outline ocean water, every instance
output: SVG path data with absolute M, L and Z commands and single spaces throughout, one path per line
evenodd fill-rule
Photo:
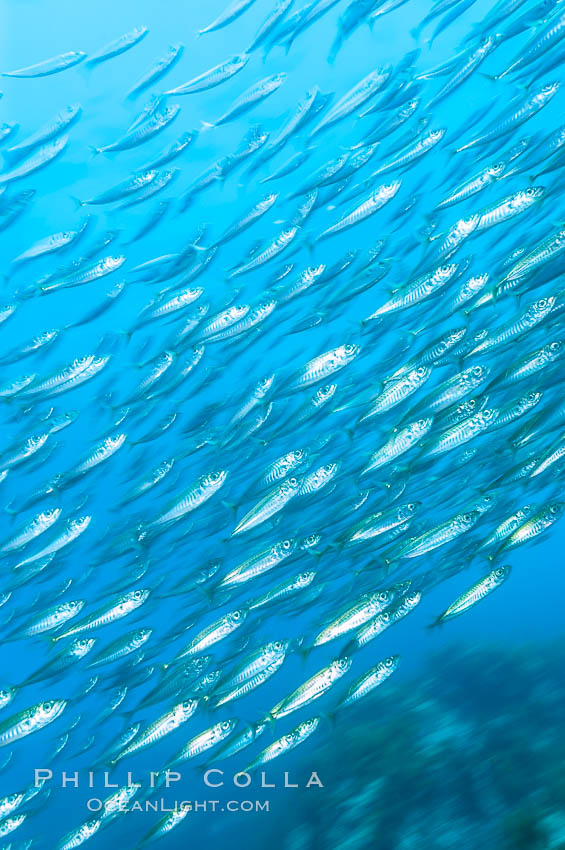
M 0 385 L 34 374 L 30 389 L 86 354 L 109 358 L 99 375 L 63 393 L 17 393 L 1 402 L 2 461 L 0 541 L 7 541 L 42 509 L 61 508 L 57 524 L 22 549 L 2 552 L 0 688 L 18 687 L 12 702 L 0 711 L 0 737 L 18 713 L 45 700 L 66 700 L 63 714 L 45 728 L 0 747 L 0 798 L 34 785 L 36 768 L 53 776 L 8 817 L 27 816 L 4 840 L 0 847 L 64 848 L 64 835 L 99 817 L 94 804 L 133 779 L 160 807 L 191 800 L 194 808 L 160 844 L 174 848 L 202 841 L 209 847 L 473 848 L 499 840 L 498 824 L 525 812 L 544 828 L 507 846 L 559 847 L 558 802 L 539 799 L 540 786 L 556 769 L 556 746 L 536 761 L 537 786 L 520 785 L 489 810 L 480 807 L 494 787 L 474 773 L 472 794 L 461 791 L 456 813 L 442 799 L 462 760 L 477 763 L 488 751 L 472 749 L 477 730 L 488 724 L 490 756 L 500 762 L 511 746 L 494 724 L 536 732 L 515 708 L 522 698 L 515 678 L 556 698 L 546 716 L 548 740 L 557 741 L 561 682 L 550 672 L 562 663 L 562 523 L 525 545 L 481 554 L 477 547 L 508 514 L 525 504 L 559 504 L 563 492 L 561 463 L 540 477 L 500 484 L 499 477 L 525 456 L 511 439 L 530 421 L 536 458 L 560 445 L 561 363 L 501 390 L 501 376 L 537 347 L 561 338 L 562 257 L 474 314 L 442 312 L 456 285 L 374 325 L 361 321 L 408 282 L 444 263 L 459 263 L 458 274 L 490 274 L 489 286 L 502 280 L 513 250 L 533 247 L 563 226 L 562 159 L 546 174 L 527 166 L 532 149 L 563 121 L 563 88 L 531 120 L 484 145 L 456 152 L 498 117 L 511 114 L 542 85 L 562 81 L 562 62 L 533 79 L 555 53 L 544 54 L 521 74 L 495 79 L 546 24 L 534 16 L 522 33 L 504 41 L 447 99 L 425 108 L 447 77 L 417 81 L 417 75 L 455 56 L 492 10 L 492 0 L 476 0 L 429 44 L 439 17 L 418 36 L 413 31 L 431 6 L 416 0 L 353 30 L 331 63 L 327 58 L 349 4 L 340 0 L 291 45 L 253 50 L 243 71 L 210 90 L 165 99 L 180 112 L 162 132 L 133 148 L 106 154 L 93 150 L 117 141 L 154 97 L 245 51 L 274 3 L 257 0 L 231 24 L 197 38 L 197 33 L 224 11 L 224 1 L 90 3 L 1 0 L 1 71 L 12 71 L 76 49 L 91 55 L 136 26 L 149 31 L 134 47 L 91 68 L 85 62 L 46 77 L 0 77 L 0 121 L 19 124 L 0 151 L 20 142 L 72 103 L 82 108 L 60 157 L 8 186 L 0 198 L 0 214 L 19 192 L 35 190 L 29 207 L 0 234 L 3 303 L 17 308 L 0 328 Z M 430 381 L 401 406 L 361 425 L 359 417 L 393 372 L 453 327 L 465 327 L 467 336 L 508 323 L 534 299 L 555 295 L 557 307 L 546 322 L 489 352 L 488 406 L 502 409 L 528 391 L 542 391 L 542 403 L 510 425 L 478 437 L 476 456 L 458 468 L 459 451 L 419 467 L 412 453 L 372 475 L 359 475 L 371 453 L 380 447 L 439 384 L 470 364 L 469 350 L 435 365 Z M 114 766 L 101 756 L 136 721 L 142 730 L 181 700 L 195 695 L 190 687 L 147 706 L 142 702 L 186 643 L 204 627 L 303 570 L 317 570 L 312 588 L 285 604 L 247 613 L 242 627 L 204 651 L 212 655 L 209 669 L 225 672 L 267 641 L 290 639 L 292 650 L 275 676 L 241 699 L 214 711 L 214 694 L 200 701 L 196 715 L 161 741 Z M 212 789 L 203 779 L 207 754 L 183 763 L 179 782 L 151 793 L 150 781 L 193 736 L 223 719 L 237 719 L 239 732 L 346 651 L 353 659 L 348 675 L 312 704 L 271 723 L 253 747 L 218 765 L 224 785 Z M 148 601 L 130 615 L 86 632 L 96 653 L 137 627 L 153 630 L 142 649 L 89 670 L 88 658 L 45 680 L 25 681 L 70 642 L 62 629 L 26 636 L 29 622 L 60 602 L 83 600 L 77 622 L 139 587 L 151 590 Z M 421 504 L 415 524 L 389 547 L 449 520 L 487 492 L 496 502 L 470 533 L 400 565 L 382 544 L 344 545 L 344 532 L 369 515 L 417 499 Z M 331 159 L 356 153 L 370 132 L 405 104 L 399 82 L 412 80 L 419 103 L 414 116 L 381 143 L 368 163 L 344 180 L 317 186 L 316 208 L 303 218 L 291 247 L 250 274 L 229 276 L 288 227 L 308 192 L 307 181 Z M 423 595 L 410 616 L 366 646 L 350 651 L 349 637 L 311 649 L 316 634 L 363 593 L 392 586 L 398 575 Z M 460 744 L 459 760 L 435 756 L 438 774 L 422 807 L 415 775 L 389 779 L 410 831 L 357 830 L 384 801 L 368 790 L 389 775 L 391 763 L 411 763 L 414 741 L 393 725 L 412 722 Z M 257 484 L 267 465 L 290 450 L 310 448 L 308 471 L 338 461 L 337 478 L 316 495 L 300 496 L 262 525 L 234 536 L 235 527 L 265 493 Z M 430 263 L 434 234 L 532 184 L 544 188 L 544 197 L 530 209 L 472 236 L 452 253 Z M 230 305 L 254 307 L 268 297 L 280 302 L 268 320 L 234 340 L 174 339 L 193 309 L 209 304 L 207 320 Z M 198 134 L 177 160 L 158 168 L 179 170 L 162 192 L 135 205 L 83 203 L 140 171 L 185 132 Z M 335 305 L 330 298 L 363 279 L 355 266 L 283 304 L 286 288 L 306 267 L 331 266 L 352 250 L 359 265 L 381 238 L 384 280 Z M 396 68 L 414 50 L 413 61 L 374 98 L 310 139 L 313 126 L 374 68 Z M 167 810 L 121 812 L 98 827 L 87 846 L 137 848 Z M 236 589 L 219 585 L 245 559 L 283 539 L 302 540 L 319 534 L 312 552 L 297 549 L 289 561 Z M 344 370 L 293 393 L 286 382 L 309 360 L 345 343 L 359 345 L 362 352 Z M 509 581 L 480 604 L 436 630 L 427 628 L 459 595 L 496 566 L 511 564 Z M 266 747 L 313 715 L 320 718 L 315 733 L 294 750 L 250 772 L 250 785 L 239 789 L 232 780 Z M 260 159 L 306 93 L 317 87 L 334 98 L 271 159 Z M 393 654 L 402 658 L 391 680 L 353 709 L 336 709 L 336 699 L 369 668 Z M 21 561 L 49 544 L 78 516 L 91 517 L 87 531 L 20 587 Z M 317 237 L 381 185 L 400 179 L 399 194 L 378 212 L 330 239 Z M 158 520 L 203 474 L 226 469 L 226 483 L 204 504 L 169 525 Z M 435 206 L 455 187 L 500 158 L 508 165 L 503 179 L 439 215 Z M 253 128 L 269 134 L 267 143 L 183 204 L 186 191 L 208 169 L 236 153 Z M 346 192 L 431 130 L 446 129 L 441 143 L 408 166 L 375 176 L 349 201 Z M 278 72 L 287 75 L 279 90 L 234 120 L 210 128 L 248 87 Z M 214 253 L 209 247 L 269 191 L 279 193 L 272 210 Z M 147 69 L 177 43 L 184 53 L 164 77 L 134 99 L 125 95 Z M 145 324 L 138 318 L 188 285 L 204 290 L 193 306 Z M 25 461 L 15 463 L 13 451 L 69 410 L 74 420 Z M 119 270 L 78 286 L 67 282 L 91 250 L 91 265 L 110 255 L 125 259 Z M 66 248 L 23 263 L 16 258 L 48 235 L 82 228 L 86 231 Z M 296 410 L 321 386 L 336 381 L 336 399 L 314 418 L 299 423 Z M 107 437 L 122 434 L 127 439 L 111 458 L 73 477 L 70 473 Z M 170 473 L 147 494 L 123 505 L 124 496 L 161 463 L 174 460 Z M 260 378 L 273 375 L 273 391 L 235 426 L 233 418 Z M 300 168 L 277 180 L 260 183 L 292 156 L 312 149 Z M 162 352 L 173 352 L 171 369 L 149 386 L 142 382 Z M 399 84 L 399 102 L 363 119 L 358 115 Z M 25 357 L 22 348 L 48 329 L 59 332 L 53 343 Z M 177 379 L 184 357 L 202 343 L 203 356 L 184 380 Z M 148 234 L 132 239 L 166 199 L 168 211 Z M 520 16 L 541 4 L 527 3 L 487 33 L 502 33 Z M 524 756 L 514 737 L 505 775 Z M 383 729 L 398 743 L 382 761 Z M 4 153 L 2 174 L 26 160 Z M 178 273 L 169 275 L 165 255 L 180 255 Z M 256 414 L 270 414 L 253 434 L 246 427 Z M 488 819 L 494 831 L 473 834 L 472 824 Z M 511 162 L 512 147 L 524 138 L 527 152 Z M 218 573 L 203 583 L 202 569 L 219 562 Z M 119 280 L 125 287 L 111 305 L 107 297 Z M 274 278 L 288 262 L 295 265 L 283 282 Z M 435 763 L 421 757 L 413 773 Z M 314 772 L 323 787 L 305 787 Z M 367 491 L 367 507 L 353 508 Z M 135 268 L 156 258 L 146 273 Z

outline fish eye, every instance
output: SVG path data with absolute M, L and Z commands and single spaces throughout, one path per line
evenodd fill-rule
M 274 649 L 278 651 L 282 650 L 283 646 L 282 642 L 280 641 L 275 641 L 273 645 Z
M 388 658 L 385 662 L 385 666 L 389 668 L 393 666 L 393 660 L 392 658 Z
M 289 487 L 293 487 L 297 486 L 298 482 L 297 478 L 296 477 L 292 477 L 288 479 L 288 484 L 291 486 Z
M 287 550 L 291 548 L 291 541 L 289 540 L 284 540 L 282 546 L 285 550 Z
M 412 511 L 416 510 L 416 504 L 414 503 L 409 503 L 407 506 L 408 510 Z
M 477 377 L 482 375 L 483 370 L 481 366 L 474 366 L 472 372 L 473 370 L 473 375 L 477 376 Z
M 468 513 L 467 513 L 463 515 L 463 518 L 464 522 L 471 522 L 472 520 L 472 515 Z
M 142 597 L 142 591 L 140 590 L 136 590 L 133 595 L 135 600 L 143 598 Z
M 424 377 L 427 371 L 426 367 L 422 366 L 417 369 L 417 373 L 419 377 Z
M 502 577 L 505 573 L 505 572 L 504 568 L 499 568 L 495 570 L 495 575 L 498 577 Z
M 557 506 L 553 506 L 549 509 L 552 514 L 556 514 L 559 513 L 559 509 Z
M 379 601 L 384 602 L 388 601 L 388 592 L 384 591 L 379 594 Z
M 43 703 L 43 707 L 44 711 L 49 712 L 53 711 L 54 706 L 54 702 L 52 701 L 48 701 Z
M 239 611 L 235 611 L 232 615 L 233 620 L 237 621 L 238 620 L 241 618 L 241 615 Z
M 221 727 L 222 731 L 228 731 L 231 727 L 231 722 L 228 720 L 222 722 Z

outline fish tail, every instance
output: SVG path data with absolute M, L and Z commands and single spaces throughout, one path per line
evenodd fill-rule
M 203 120 L 201 120 L 201 131 L 202 133 L 214 128 L 216 125 L 213 123 L 208 122 Z
M 295 650 L 297 655 L 298 655 L 303 663 L 304 664 L 306 663 L 314 646 L 312 644 L 307 646 L 297 646 Z
M 346 657 L 351 655 L 358 647 L 357 643 L 355 639 L 349 641 L 343 648 L 341 652 L 341 657 Z
M 74 195 L 70 195 L 70 197 L 77 209 L 86 205 L 86 203 L 75 196 Z
M 89 145 L 89 149 L 92 157 L 96 156 L 103 152 L 103 149 L 93 145 Z
M 93 69 L 95 67 L 95 63 L 90 60 L 85 61 L 80 63 L 77 67 L 79 71 L 85 79 L 89 79 Z
M 327 59 L 328 64 L 333 65 L 341 48 L 343 41 L 343 37 L 340 31 L 336 37 L 330 49 Z
M 326 720 L 332 729 L 333 730 L 335 728 L 336 724 L 337 707 L 332 711 L 326 712 L 322 712 L 320 715 L 322 719 Z
M 443 615 L 439 615 L 430 623 L 425 627 L 429 630 L 433 630 L 442 626 L 443 624 L 443 618 L 442 620 Z
M 237 512 L 237 506 L 235 503 L 222 500 L 222 505 L 232 512 L 233 518 L 235 519 Z
M 208 588 L 202 585 L 198 584 L 196 588 L 204 597 L 210 606 L 212 605 L 215 593 L 219 587 L 219 583 L 210 588 Z
M 263 722 L 268 723 L 272 738 L 274 736 L 276 716 L 273 715 L 272 712 L 268 712 L 268 714 L 263 718 Z

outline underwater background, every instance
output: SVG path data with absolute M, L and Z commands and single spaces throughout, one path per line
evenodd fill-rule
M 563 757 L 563 525 L 543 518 L 527 537 L 479 548 L 507 516 L 528 503 L 535 519 L 551 505 L 562 511 L 563 471 L 560 454 L 541 475 L 511 477 L 519 463 L 543 464 L 561 444 L 562 377 L 559 356 L 514 384 L 508 375 L 534 349 L 562 339 L 563 257 L 559 252 L 512 277 L 516 262 L 563 227 L 563 140 L 550 147 L 564 115 L 563 87 L 523 127 L 516 120 L 490 140 L 462 152 L 456 149 L 504 120 L 544 85 L 562 82 L 563 49 L 558 39 L 516 73 L 496 79 L 549 23 L 563 19 L 562 3 L 510 3 L 510 12 L 489 25 L 494 0 L 436 4 L 460 12 L 430 43 L 439 15 L 419 33 L 413 30 L 432 9 L 429 3 L 312 3 L 327 10 L 288 45 L 285 24 L 302 4 L 255 0 L 223 28 L 196 36 L 226 9 L 225 0 L 121 3 L 0 0 L 0 72 L 10 72 L 76 50 L 90 56 L 136 26 L 149 30 L 134 45 L 89 66 L 86 58 L 47 76 L 0 76 L 0 125 L 18 124 L 1 136 L 0 252 L 3 276 L 0 321 L 0 509 L 1 572 L 0 711 L 0 848 L 135 847 L 151 843 L 284 849 L 565 848 Z M 175 764 L 183 779 L 168 789 L 147 787 L 149 771 L 161 771 L 194 735 L 228 717 L 246 730 L 319 671 L 342 656 L 353 661 L 346 677 L 290 717 L 269 714 L 260 741 L 223 763 L 225 786 L 211 789 L 202 782 L 208 751 Z M 369 645 L 350 645 L 356 634 L 313 646 L 315 636 L 360 597 L 408 581 L 396 594 L 418 593 L 416 610 Z M 364 475 L 369 457 L 406 423 L 427 415 L 444 382 L 478 359 L 490 368 L 488 383 L 443 407 L 408 454 Z M 89 813 L 86 801 L 113 793 L 101 786 L 105 769 L 120 787 L 142 781 L 139 798 L 219 802 L 217 811 L 190 811 L 165 837 L 151 833 L 166 815 L 153 812 Z M 245 623 L 188 656 L 211 655 L 206 670 L 220 676 L 196 689 L 198 678 L 148 702 L 189 640 L 237 606 Z M 284 663 L 272 678 L 220 710 L 213 705 L 235 666 L 269 641 L 288 641 Z M 307 449 L 307 463 L 297 467 L 299 494 L 241 533 L 236 528 L 273 487 L 259 482 L 269 463 L 295 449 Z M 66 645 L 76 618 L 37 627 L 36 622 L 70 600 L 81 600 L 78 636 L 96 639 L 92 656 L 116 642 L 118 654 L 89 669 L 89 656 L 31 681 Z M 456 421 L 450 414 L 467 397 L 496 411 L 501 425 L 436 460 L 433 440 Z M 132 757 L 112 764 L 121 734 L 138 723 L 137 735 L 175 704 L 197 698 L 195 716 Z M 432 367 L 426 386 L 365 424 L 360 416 L 412 357 Z M 410 283 L 448 263 L 458 264 L 445 288 L 372 323 L 366 317 Z M 543 187 L 541 201 L 501 215 L 453 244 L 443 241 L 451 226 L 532 185 Z M 454 620 L 428 628 L 456 598 L 496 567 L 509 564 L 512 572 L 499 590 Z M 334 385 L 333 371 L 304 378 L 304 363 L 345 344 L 360 347 L 335 373 L 336 395 L 319 411 L 302 409 L 320 386 Z M 267 766 L 252 765 L 250 787 L 235 788 L 231 779 L 272 743 L 315 715 L 315 733 Z M 350 708 L 337 705 L 351 684 L 384 658 L 401 656 L 392 678 Z M 237 585 L 230 571 L 283 538 L 293 541 L 290 559 Z M 402 187 L 383 208 L 326 239 L 319 236 L 383 185 L 399 180 Z M 417 518 L 355 546 L 350 537 L 365 522 L 406 503 L 418 503 Z M 159 96 L 249 49 L 249 60 L 232 76 L 197 93 Z M 163 189 L 130 205 L 139 190 L 125 185 L 187 132 L 186 149 L 154 169 Z M 447 97 L 428 105 L 485 36 L 497 34 L 501 43 Z M 311 133 L 320 120 L 377 67 L 383 84 L 327 128 Z M 454 188 L 501 159 L 505 176 L 438 214 L 438 205 Z M 61 714 L 29 737 L 9 732 L 25 710 L 50 700 L 65 700 Z M 463 279 L 488 273 L 486 306 L 444 311 Z M 125 137 L 146 105 L 145 126 L 174 104 L 181 109 L 145 139 L 113 152 L 96 151 Z M 258 611 L 250 603 L 301 572 L 316 571 L 312 587 Z M 215 127 L 247 88 L 280 72 L 287 75 L 279 88 Z M 549 315 L 498 340 L 495 333 L 543 295 L 556 300 Z M 81 107 L 69 125 L 19 153 L 9 151 L 72 104 Z M 150 591 L 140 608 L 92 627 L 88 620 L 137 588 Z M 185 47 L 165 75 L 131 98 L 127 93 L 172 44 Z M 470 510 L 473 529 L 428 547 L 429 531 Z M 54 525 L 22 546 L 8 543 L 41 512 L 59 510 Z M 439 143 L 380 174 L 373 173 L 437 128 L 446 129 Z M 278 193 L 271 209 L 228 241 L 221 237 L 269 192 Z M 287 121 L 311 91 L 314 113 L 266 156 Z M 291 245 L 247 273 L 244 268 L 288 228 L 296 228 Z M 51 157 L 49 145 L 68 134 L 64 149 L 20 178 L 9 173 L 35 155 Z M 20 256 L 41 240 L 66 231 L 77 235 L 29 260 Z M 41 556 L 76 517 L 89 517 L 84 533 Z M 91 379 L 60 371 L 87 355 L 102 359 Z M 457 328 L 463 340 L 444 356 L 430 353 L 439 336 Z M 277 307 L 249 331 L 237 323 L 271 298 Z M 249 48 L 272 8 L 283 10 L 264 43 Z M 229 801 L 269 801 L 269 811 L 226 811 Z M 186 304 L 161 317 L 151 312 L 188 289 Z M 297 294 L 290 289 L 304 269 L 325 268 Z M 200 476 L 227 470 L 226 482 L 210 494 Z M 514 414 L 512 404 L 530 390 L 542 399 Z M 414 112 L 389 133 L 386 125 L 412 100 Z M 243 311 L 211 329 L 205 323 L 235 305 Z M 36 767 L 53 771 L 53 779 L 31 792 Z M 296 169 L 262 183 L 289 160 L 304 154 Z M 61 788 L 61 772 L 80 774 L 80 788 Z M 304 478 L 323 464 L 330 477 L 319 486 Z M 484 328 L 494 340 L 492 349 L 475 351 Z M 110 276 L 96 265 L 105 257 L 119 258 Z M 444 75 L 418 76 L 456 57 Z M 118 194 L 108 202 L 87 203 L 115 186 Z M 252 395 L 258 381 L 272 375 L 265 395 Z M 413 559 L 401 545 L 421 544 L 423 555 Z M 156 478 L 141 496 L 133 490 L 149 476 Z M 324 787 L 304 787 L 315 771 Z M 87 788 L 87 771 L 96 770 L 96 788 Z M 331 179 L 323 168 L 343 157 Z M 261 769 L 276 788 L 261 788 Z M 126 434 L 116 448 L 100 442 Z M 93 836 L 74 833 L 87 821 Z M 380 99 L 380 111 L 358 117 Z M 13 810 L 3 801 L 21 791 Z M 474 507 L 487 495 L 495 506 Z M 27 346 L 48 330 L 53 337 Z M 285 772 L 298 789 L 284 788 Z

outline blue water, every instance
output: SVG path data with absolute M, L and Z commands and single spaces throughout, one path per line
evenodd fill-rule
M 313 237 L 354 205 L 320 209 L 305 222 L 302 254 L 269 263 L 262 271 L 229 280 L 227 271 L 245 261 L 253 245 L 269 245 L 302 201 L 284 197 L 323 164 L 360 140 L 363 126 L 354 113 L 317 139 L 311 158 L 294 175 L 262 185 L 256 181 L 305 147 L 305 133 L 297 134 L 259 173 L 246 171 L 254 158 L 198 195 L 184 213 L 175 201 L 211 164 L 234 151 L 254 124 L 275 137 L 284 120 L 313 85 L 335 94 L 335 102 L 374 67 L 398 63 L 416 44 L 410 31 L 430 7 L 417 0 L 350 35 L 332 65 L 326 59 L 346 3 L 340 3 L 296 40 L 287 56 L 282 48 L 254 52 L 246 68 L 227 83 L 202 93 L 169 99 L 182 107 L 175 121 L 148 144 L 107 156 L 90 151 L 120 137 L 153 94 L 175 87 L 247 48 L 273 0 L 257 0 L 245 14 L 224 29 L 198 38 L 194 36 L 224 9 L 224 1 L 85 3 L 2 0 L 1 70 L 17 69 L 73 49 L 91 53 L 135 26 L 146 26 L 150 34 L 131 50 L 90 70 L 82 65 L 42 79 L 1 78 L 0 120 L 20 123 L 15 145 L 71 103 L 82 104 L 82 118 L 70 129 L 68 148 L 54 163 L 14 184 L 0 200 L 27 188 L 37 192 L 30 208 L 0 238 L 4 282 L 1 302 L 19 304 L 15 314 L 0 329 L 0 358 L 45 330 L 57 327 L 62 336 L 42 354 L 1 366 L 2 385 L 33 371 L 43 378 L 85 353 L 111 354 L 110 364 L 91 383 L 29 407 L 7 401 L 0 410 L 3 449 L 37 432 L 50 409 L 80 411 L 76 423 L 51 437 L 37 460 L 12 471 L 0 486 L 0 505 L 17 511 L 0 515 L 0 538 L 5 539 L 43 507 L 62 505 L 64 519 L 86 513 L 92 517 L 90 529 L 37 580 L 18 588 L 3 608 L 6 633 L 62 598 L 87 600 L 81 617 L 123 591 L 192 576 L 208 560 L 222 558 L 222 576 L 260 548 L 285 536 L 315 533 L 323 515 L 356 494 L 348 463 L 373 451 L 379 430 L 350 434 L 331 416 L 282 435 L 272 418 L 265 427 L 265 437 L 222 449 L 184 451 L 201 437 L 218 437 L 207 416 L 211 404 L 222 424 L 263 374 L 283 375 L 330 348 L 360 338 L 359 320 L 388 295 L 387 282 L 325 315 L 323 324 L 296 335 L 287 331 L 321 308 L 316 291 L 291 302 L 290 320 L 269 322 L 246 346 L 206 345 L 204 359 L 179 390 L 137 407 L 132 418 L 115 427 L 115 415 L 144 375 L 143 366 L 165 349 L 173 326 L 152 325 L 126 336 L 138 314 L 170 281 L 143 280 L 131 269 L 147 260 L 184 249 L 206 224 L 203 244 L 209 244 L 269 191 L 281 192 L 278 203 L 254 228 L 224 245 L 194 286 L 203 286 L 211 315 L 229 303 L 256 303 L 282 263 L 296 261 L 296 270 L 321 262 L 331 265 L 351 249 L 367 249 L 390 233 L 383 256 L 392 260 L 391 284 L 404 282 L 418 259 L 426 213 L 459 181 L 487 163 L 483 150 L 456 157 L 451 137 L 473 138 L 468 116 L 495 101 L 490 118 L 526 96 L 515 81 L 487 78 L 507 66 L 527 39 L 527 32 L 501 46 L 457 92 L 434 108 L 429 128 L 447 127 L 446 141 L 402 175 L 402 199 L 355 228 L 312 247 Z M 358 653 L 348 683 L 385 656 L 400 653 L 399 683 L 419 674 L 432 652 L 454 646 L 539 644 L 563 636 L 561 526 L 557 524 L 539 544 L 511 552 L 512 580 L 485 602 L 439 631 L 424 628 L 486 570 L 484 559 L 432 589 L 406 621 Z M 28 819 L 13 835 L 14 842 L 33 837 L 32 847 L 55 848 L 63 835 L 89 818 L 86 771 L 133 717 L 145 725 L 167 710 L 168 702 L 135 713 L 141 691 L 133 691 L 111 717 L 100 720 L 114 691 L 104 681 L 114 670 L 105 664 L 95 689 L 81 697 L 90 672 L 70 670 L 60 677 L 21 688 L 1 719 L 45 699 L 69 699 L 65 712 L 51 727 L 14 744 L 12 761 L 0 772 L 0 797 L 31 785 L 36 767 L 53 769 L 52 792 L 27 803 Z M 320 462 L 342 459 L 345 471 L 336 493 L 266 530 L 232 539 L 234 502 L 238 520 L 259 500 L 244 494 L 269 461 L 328 432 L 333 437 Z M 317 568 L 331 580 L 319 600 L 295 615 L 275 610 L 246 624 L 251 648 L 278 637 L 312 637 L 341 606 L 353 563 L 347 552 L 332 551 L 317 562 L 305 559 L 268 576 L 237 599 L 239 604 L 302 569 Z M 205 709 L 171 737 L 133 760 L 134 779 L 159 769 L 193 735 L 225 716 L 253 721 L 339 654 L 331 643 L 306 659 L 292 654 L 275 677 L 255 693 L 214 714 Z M 250 762 L 249 751 L 225 764 L 226 787 L 210 794 L 198 769 L 184 764 L 182 783 L 163 797 L 192 800 L 269 799 L 276 827 L 293 793 L 281 788 L 287 770 L 302 784 L 317 767 L 317 751 L 348 721 L 344 715 L 335 727 L 326 721 L 305 745 L 268 769 L 278 788 L 233 790 L 231 776 Z M 139 624 L 154 629 L 148 663 L 166 663 L 195 632 L 235 604 L 214 598 L 211 605 L 197 589 L 192 595 L 154 599 L 136 615 L 101 630 L 95 651 Z M 107 557 L 104 550 L 135 522 L 152 522 L 175 495 L 213 468 L 230 469 L 228 484 L 210 503 L 152 546 L 146 575 L 135 577 L 143 556 L 134 550 L 124 559 Z M 170 167 L 181 169 L 176 181 L 156 198 L 121 211 L 114 205 L 78 207 L 75 199 L 86 200 L 126 179 L 189 129 L 201 131 L 195 143 Z M 268 840 L 271 814 L 192 813 L 166 841 L 171 848 L 202 840 L 209 846 L 252 846 L 258 835 Z M 469 248 L 480 268 L 490 270 L 525 238 L 534 244 L 556 228 L 563 217 L 562 198 L 557 195 Z M 109 230 L 119 234 L 103 254 L 126 254 L 126 264 L 111 277 L 51 294 L 22 298 L 44 275 L 78 256 Z M 27 510 L 16 510 L 31 492 L 84 459 L 101 437 L 124 430 L 129 440 L 107 464 Z M 21 682 L 54 654 L 48 637 L 6 641 L 0 648 L 0 688 Z M 422 36 L 416 68 L 420 72 L 449 58 L 493 4 L 479 0 L 429 46 Z M 255 81 L 281 71 L 289 74 L 283 86 L 254 110 L 221 127 L 202 131 L 202 122 L 213 122 Z M 88 846 L 135 847 L 155 822 L 154 813 L 122 815 L 93 838 Z M 76 228 L 90 215 L 88 231 L 72 249 L 16 266 L 11 261 L 36 241 L 58 231 Z M 118 497 L 161 461 L 180 456 L 165 487 L 120 510 Z M 142 73 L 173 44 L 184 43 L 184 55 L 167 76 L 133 101 L 124 97 Z M 563 120 L 562 89 L 545 109 L 504 143 L 507 147 L 526 135 L 538 140 Z M 444 494 L 440 477 L 426 517 L 442 521 L 441 500 L 457 501 L 474 484 L 467 466 Z M 388 353 L 387 340 L 376 334 L 363 343 L 371 358 L 345 381 L 376 376 Z M 528 184 L 527 172 L 465 205 L 465 215 Z M 79 327 L 64 330 L 98 306 L 118 279 L 127 281 L 124 292 L 108 312 Z M 172 199 L 167 215 L 150 234 L 131 244 L 129 240 L 164 197 Z M 412 121 L 388 140 L 352 182 L 365 179 L 392 152 Z M 276 723 L 277 738 L 311 715 L 330 711 L 331 698 Z M 494 326 L 508 319 L 517 306 L 513 301 L 497 304 L 484 322 Z M 519 341 L 498 354 L 506 366 L 536 346 Z M 175 425 L 149 442 L 132 444 L 174 412 Z M 60 789 L 60 772 L 80 772 L 81 788 Z M 195 626 L 172 644 L 168 632 L 183 618 Z M 417 193 L 416 214 L 395 220 L 395 213 Z M 563 79 L 559 66 L 534 85 Z M 463 214 L 457 206 L 442 221 L 442 230 Z M 115 769 L 115 781 L 124 784 L 129 762 Z M 217 656 L 240 649 L 236 634 Z M 50 758 L 62 735 L 69 739 L 54 761 Z M 95 796 L 107 797 L 99 771 Z M 515 484 L 518 505 L 526 501 L 521 484 Z M 92 747 L 81 756 L 75 753 L 93 737 Z M 272 740 L 268 731 L 253 755 Z M 355 772 L 355 765 L 336 765 L 336 770 Z M 443 565 L 457 549 L 433 562 Z M 5 576 L 16 561 L 5 558 Z M 540 183 L 549 187 L 558 171 Z M 376 183 L 398 178 L 394 171 Z

